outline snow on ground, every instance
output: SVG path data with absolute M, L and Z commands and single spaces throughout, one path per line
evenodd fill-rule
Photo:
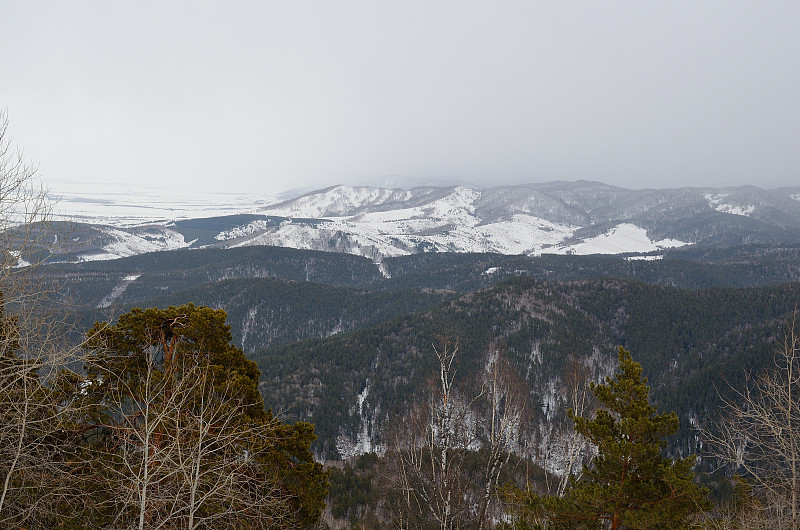
M 390 272 L 386 264 L 382 261 L 378 261 L 375 263 L 379 271 L 382 275 L 383 277 L 388 279 L 392 277 Z
M 113 259 L 148 252 L 181 248 L 191 245 L 167 221 L 186 218 L 209 217 L 245 212 L 287 217 L 279 226 L 263 218 L 220 233 L 215 238 L 229 246 L 271 245 L 303 249 L 343 252 L 367 257 L 379 264 L 383 258 L 433 251 L 468 252 L 533 255 L 544 253 L 567 254 L 593 254 L 646 253 L 689 244 L 678 240 L 651 241 L 645 229 L 629 223 L 621 224 L 598 236 L 573 244 L 566 244 L 580 227 L 562 224 L 538 217 L 516 207 L 504 213 L 500 207 L 490 210 L 482 206 L 477 211 L 483 192 L 460 186 L 432 191 L 426 188 L 409 190 L 338 186 L 280 202 L 277 195 L 257 197 L 245 194 L 203 194 L 186 190 L 171 192 L 162 188 L 130 189 L 124 185 L 109 185 L 103 189 L 60 189 L 62 201 L 56 207 L 57 214 L 74 220 L 113 225 L 102 229 L 110 242 L 92 253 L 84 252 L 81 260 Z M 704 196 L 709 205 L 719 211 L 739 215 L 751 215 L 755 210 L 754 206 L 732 204 L 728 193 L 709 193 Z M 475 211 L 486 212 L 487 218 L 479 218 Z M 659 259 L 655 256 L 641 256 L 636 259 Z M 318 219 L 314 224 L 297 219 Z M 127 226 L 129 233 L 116 229 Z M 790 197 L 800 200 L 800 193 Z
M 791 198 L 795 200 L 800 201 L 800 194 L 791 194 L 790 197 Z
M 573 234 L 576 227 L 554 223 L 534 216 L 517 214 L 509 221 L 502 221 L 480 226 L 476 229 L 491 246 L 490 251 L 506 254 L 525 254 L 536 253 L 545 247 L 557 244 Z
M 611 229 L 604 234 L 585 240 L 581 243 L 565 246 L 557 246 L 545 249 L 543 253 L 584 255 L 595 254 L 645 253 L 663 249 L 683 246 L 689 244 L 678 240 L 666 239 L 655 242 L 649 239 L 646 230 L 635 225 L 627 223 L 623 223 Z
M 113 241 L 104 245 L 102 251 L 94 253 L 88 253 L 81 256 L 81 261 L 108 260 L 132 256 L 149 252 L 173 250 L 189 246 L 182 234 L 167 228 L 155 227 L 144 237 L 117 229 L 105 227 L 102 231 Z
M 415 207 L 359 213 L 364 207 L 379 208 L 387 202 L 394 204 L 411 199 L 414 195 L 412 191 L 359 187 L 338 186 L 325 191 L 297 198 L 280 205 L 270 206 L 259 211 L 264 214 L 283 217 L 349 220 L 368 223 L 396 221 L 404 221 L 427 218 L 460 218 L 475 211 L 472 203 L 481 196 L 479 191 L 459 186 L 446 196 L 428 203 L 423 207 Z
M 744 207 L 727 204 L 721 204 L 716 207 L 717 210 L 721 212 L 736 215 L 745 216 L 749 216 L 753 214 L 755 210 L 755 206 L 748 206 Z
M 326 220 L 313 226 L 307 224 L 286 222 L 279 227 L 267 229 L 266 222 L 259 221 L 219 234 L 216 239 L 224 241 L 251 234 L 257 234 L 251 239 L 237 243 L 237 246 L 258 245 L 273 245 L 309 249 L 328 249 L 366 256 L 374 259 L 403 255 L 420 251 L 495 252 L 506 254 L 527 254 L 558 243 L 573 233 L 576 228 L 555 223 L 529 215 L 517 214 L 506 220 L 484 224 L 475 214 L 475 203 L 481 196 L 480 191 L 458 186 L 445 196 L 421 206 L 356 214 L 352 216 L 338 215 L 350 211 L 363 202 L 381 203 L 402 199 L 400 190 L 377 190 L 373 188 L 348 188 L 340 186 L 327 191 L 293 200 L 283 208 L 267 209 L 260 212 L 270 215 L 325 218 Z
M 11 250 L 10 252 L 11 256 L 15 259 L 15 263 L 12 268 L 18 268 L 27 267 L 31 265 L 31 263 L 21 258 L 21 254 L 17 251 Z
M 407 209 L 399 216 L 395 210 L 390 215 L 370 214 L 348 219 L 333 219 L 313 225 L 287 222 L 278 227 L 267 229 L 245 241 L 238 242 L 233 246 L 270 245 L 309 249 L 326 249 L 360 255 L 375 259 L 405 255 L 421 251 L 494 252 L 505 254 L 528 254 L 559 243 L 573 234 L 575 228 L 524 215 L 515 215 L 510 220 L 482 225 L 460 202 L 444 202 L 431 207 L 439 216 L 427 216 L 415 209 Z M 246 226 L 219 235 L 217 239 L 226 240 L 240 234 L 257 233 L 257 227 L 252 223 Z
M 482 195 L 479 191 L 459 186 L 452 193 L 436 201 L 432 202 L 422 210 L 429 216 L 442 219 L 455 218 L 460 218 L 473 215 L 475 210 L 473 203 Z
M 232 245 L 236 247 L 256 245 L 266 245 L 315 250 L 328 250 L 360 255 L 376 259 L 410 254 L 406 238 L 387 238 L 369 228 L 341 221 L 321 222 L 315 226 L 298 223 L 285 223 L 277 228 L 270 229 L 249 239 Z
M 269 215 L 288 217 L 317 218 L 346 215 L 356 209 L 366 206 L 378 206 L 388 201 L 403 201 L 411 197 L 411 191 L 368 187 L 337 186 L 320 193 L 315 193 L 300 197 L 287 202 L 278 207 L 268 207 L 259 212 Z
M 721 212 L 735 215 L 748 216 L 752 215 L 755 211 L 755 206 L 747 206 L 735 205 L 723 202 L 727 198 L 727 194 L 706 194 L 705 197 L 711 207 Z
M 341 433 L 337 436 L 336 444 L 337 449 L 342 457 L 346 459 L 354 456 L 374 451 L 379 448 L 374 447 L 369 434 L 371 425 L 375 418 L 371 418 L 365 413 L 364 404 L 370 391 L 370 380 L 367 379 L 365 387 L 362 391 L 357 394 L 357 403 L 355 411 L 361 419 L 361 426 L 355 440 Z
M 215 239 L 222 241 L 243 237 L 268 229 L 269 223 L 266 219 L 257 219 L 247 224 L 239 226 L 229 230 L 221 232 L 215 236 Z
M 97 308 L 105 308 L 110 306 L 112 302 L 122 294 L 128 287 L 131 283 L 140 277 L 140 273 L 123 277 L 121 281 L 113 288 L 111 292 L 107 295 L 98 303 Z

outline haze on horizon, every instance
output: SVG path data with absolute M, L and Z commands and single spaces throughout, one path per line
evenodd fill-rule
M 763 188 L 798 185 L 800 177 L 800 32 L 800 3 L 791 1 L 555 2 L 513 0 L 505 3 L 428 1 L 389 3 L 344 0 L 337 2 L 236 1 L 232 2 L 16 2 L 4 7 L 0 28 L 4 71 L 0 107 L 8 112 L 11 133 L 48 186 L 138 185 L 210 193 L 235 192 L 272 193 L 296 188 L 311 189 L 336 184 L 409 184 L 464 182 L 478 186 L 584 179 L 630 188 L 756 185 Z

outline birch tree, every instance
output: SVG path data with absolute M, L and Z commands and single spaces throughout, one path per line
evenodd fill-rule
M 110 369 L 93 371 L 96 382 L 107 387 L 102 401 L 103 413 L 95 431 L 103 440 L 92 460 L 99 465 L 99 479 L 103 486 L 102 501 L 95 510 L 107 513 L 108 524 L 114 527 L 134 527 L 139 529 L 236 527 L 238 522 L 246 521 L 251 528 L 286 528 L 291 510 L 279 485 L 277 474 L 258 465 L 259 456 L 271 447 L 275 430 L 274 421 L 253 423 L 244 421 L 246 407 L 231 384 L 214 385 L 204 365 L 191 358 L 179 368 L 172 366 L 161 368 L 151 347 L 147 353 L 145 368 L 135 387 Z
M 468 420 L 470 406 L 477 396 L 467 400 L 456 391 L 455 382 L 458 345 L 446 341 L 441 347 L 432 346 L 438 363 L 436 377 L 429 389 L 426 402 L 420 404 L 405 417 L 396 437 L 395 448 L 398 459 L 399 480 L 403 499 L 400 526 L 410 529 L 431 518 L 441 530 L 450 530 L 457 527 L 465 516 L 462 492 L 462 476 L 460 464 L 465 452 L 475 440 L 474 428 Z
M 477 522 L 480 530 L 486 528 L 488 523 L 487 511 L 493 494 L 496 493 L 501 472 L 508 463 L 513 451 L 518 448 L 525 408 L 526 392 L 524 382 L 515 375 L 513 368 L 508 362 L 499 348 L 490 349 L 485 376 L 483 399 L 487 409 L 483 418 L 484 432 L 481 440 L 487 455 L 483 470 L 483 491 L 479 506 Z
M 573 417 L 582 417 L 587 415 L 594 403 L 593 396 L 590 387 L 589 370 L 578 358 L 571 358 L 567 365 L 564 380 L 569 407 L 567 413 Z M 571 479 L 580 480 L 579 468 L 582 463 L 582 457 L 589 449 L 588 440 L 574 429 L 574 425 L 571 421 L 564 433 L 564 456 L 565 468 L 559 479 L 556 495 L 562 497 Z
M 54 248 L 56 239 L 50 223 L 51 206 L 45 191 L 37 182 L 35 169 L 12 144 L 6 114 L 0 111 L 0 526 L 22 525 L 47 526 L 55 508 L 73 498 L 65 494 L 71 487 L 64 468 L 65 455 L 61 445 L 74 403 L 55 389 L 62 370 L 77 358 L 79 350 L 66 347 L 61 319 L 53 316 L 53 287 L 44 281 L 39 269 Z
M 766 526 L 796 529 L 800 528 L 800 329 L 798 325 L 800 314 L 796 310 L 788 320 L 782 343 L 776 353 L 773 366 L 768 372 L 757 378 L 750 377 L 747 385 L 741 389 L 733 389 L 735 396 L 724 401 L 723 420 L 704 430 L 704 436 L 714 455 L 741 472 L 745 478 L 753 483 L 755 493 L 761 500 L 760 507 L 754 506 L 754 510 L 761 511 L 761 519 Z
M 93 517 L 104 525 L 127 528 L 293 528 L 313 523 L 319 516 L 327 485 L 327 475 L 314 460 L 307 447 L 313 439 L 305 424 L 286 426 L 264 409 L 258 388 L 259 369 L 231 344 L 224 311 L 189 305 L 164 309 L 135 310 L 122 316 L 114 326 L 99 324 L 89 332 L 88 345 L 93 352 L 87 364 L 86 403 L 86 438 L 98 467 L 95 477 L 97 505 L 92 508 Z
M 174 417 L 174 445 L 172 467 L 177 471 L 180 488 L 172 518 L 183 521 L 186 529 L 235 527 L 238 521 L 248 520 L 253 528 L 284 528 L 292 526 L 291 511 L 287 494 L 281 491 L 279 477 L 275 471 L 260 465 L 261 458 L 271 449 L 276 435 L 276 420 L 242 425 L 242 404 L 231 385 L 213 390 L 205 373 L 200 373 L 196 383 L 194 403 L 184 413 Z

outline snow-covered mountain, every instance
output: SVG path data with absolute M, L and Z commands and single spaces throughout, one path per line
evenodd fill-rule
M 189 247 L 235 247 L 251 245 L 268 245 L 348 253 L 366 256 L 378 262 L 383 258 L 422 252 L 490 252 L 506 254 L 596 254 L 651 253 L 687 245 L 800 244 L 800 187 L 765 190 L 756 187 L 629 190 L 596 182 L 578 181 L 478 189 L 463 186 L 417 187 L 409 190 L 368 187 L 334 186 L 282 201 L 255 201 L 246 210 L 239 202 L 239 214 L 200 218 L 159 219 L 133 226 L 85 223 L 86 217 L 68 239 L 78 245 L 68 250 L 69 259 L 84 260 L 109 259 L 153 251 Z

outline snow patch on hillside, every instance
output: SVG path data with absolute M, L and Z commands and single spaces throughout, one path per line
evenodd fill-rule
M 800 201 L 800 194 L 791 194 L 789 197 L 792 199 L 799 201 Z
M 234 247 L 257 245 L 268 245 L 313 250 L 325 250 L 360 255 L 377 261 L 384 257 L 402 256 L 412 253 L 413 247 L 406 237 L 386 238 L 380 232 L 342 221 L 329 221 L 313 226 L 304 224 L 288 223 L 268 230 L 249 239 L 232 245 Z
M 373 427 L 372 422 L 365 413 L 364 406 L 366 400 L 369 394 L 371 380 L 367 379 L 364 389 L 357 394 L 357 403 L 354 412 L 356 412 L 361 420 L 360 428 L 354 440 L 342 432 L 338 434 L 336 442 L 337 450 L 342 458 L 347 459 L 359 455 L 378 450 L 381 454 L 383 450 L 374 446 L 370 437 L 370 432 Z
M 223 241 L 248 236 L 257 232 L 260 232 L 267 229 L 269 225 L 268 221 L 265 219 L 258 219 L 244 225 L 241 225 L 225 231 L 221 232 L 215 236 L 215 240 Z
M 379 271 L 383 277 L 389 279 L 392 277 L 390 272 L 387 266 L 384 262 L 380 261 L 378 261 L 375 263 Z
M 102 231 L 110 241 L 102 245 L 102 250 L 94 252 L 88 252 L 80 256 L 80 261 L 108 260 L 132 256 L 144 253 L 179 249 L 189 246 L 181 233 L 162 227 L 150 227 L 139 234 L 135 234 L 114 228 L 104 227 Z
M 360 216 L 357 221 L 340 219 L 328 220 L 312 225 L 301 223 L 284 223 L 280 226 L 268 229 L 244 241 L 239 241 L 234 246 L 265 245 L 343 252 L 360 255 L 376 260 L 426 251 L 475 252 L 490 252 L 506 254 L 529 254 L 559 243 L 573 234 L 574 227 L 561 225 L 531 216 L 515 215 L 509 220 L 479 226 L 477 219 L 457 209 L 450 209 L 441 217 L 398 218 L 395 214 L 390 221 L 376 221 L 378 215 Z M 220 234 L 219 239 L 228 239 L 233 233 Z M 236 233 L 247 233 L 247 228 Z
M 110 306 L 115 299 L 125 292 L 129 285 L 141 276 L 139 273 L 126 276 L 113 288 L 111 292 L 107 295 L 97 304 L 97 308 L 106 308 Z
M 689 243 L 673 239 L 666 239 L 658 241 L 652 241 L 647 235 L 647 231 L 633 224 L 623 223 L 596 237 L 587 239 L 580 243 L 566 246 L 558 246 L 546 249 L 544 253 L 581 255 L 600 254 L 645 253 L 670 248 L 674 248 L 690 244 Z
M 745 216 L 751 216 L 755 211 L 755 206 L 747 206 L 735 205 L 723 202 L 727 198 L 727 194 L 706 194 L 705 197 L 711 207 L 720 212 L 736 215 Z
M 529 215 L 515 215 L 508 221 L 501 221 L 476 227 L 475 231 L 479 233 L 488 244 L 490 252 L 496 252 L 504 254 L 526 254 L 535 253 L 546 247 L 562 242 L 566 238 L 571 236 L 577 227 L 562 225 Z
M 15 263 L 12 268 L 18 268 L 27 267 L 31 265 L 31 263 L 21 258 L 21 254 L 19 252 L 11 250 L 10 253 L 14 259 Z

